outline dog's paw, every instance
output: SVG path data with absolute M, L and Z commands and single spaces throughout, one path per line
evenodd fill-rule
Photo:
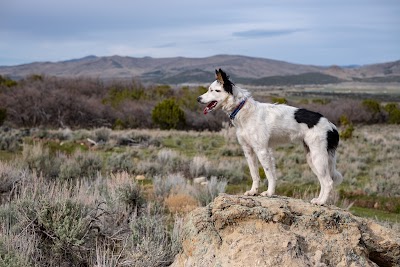
M 270 197 L 274 194 L 273 193 L 268 191 L 265 191 L 260 194 L 260 195 L 264 197 Z
M 312 204 L 320 205 L 324 205 L 325 203 L 318 198 L 313 198 L 311 201 Z
M 251 190 L 247 191 L 243 194 L 246 196 L 254 196 L 258 194 L 258 191 L 256 190 Z

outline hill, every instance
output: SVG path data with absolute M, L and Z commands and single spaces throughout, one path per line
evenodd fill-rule
M 14 79 L 19 79 L 34 74 L 41 74 L 60 77 L 91 77 L 103 79 L 128 79 L 137 78 L 144 82 L 179 84 L 184 83 L 208 83 L 213 75 L 214 68 L 224 68 L 236 82 L 257 85 L 282 84 L 327 83 L 335 83 L 343 81 L 367 81 L 371 82 L 400 81 L 400 60 L 386 63 L 352 67 L 343 67 L 335 66 L 327 67 L 296 64 L 275 60 L 234 55 L 217 55 L 212 57 L 198 58 L 175 57 L 171 58 L 157 58 L 145 57 L 141 58 L 114 56 L 104 57 L 91 56 L 59 62 L 37 62 L 14 66 L 0 66 L 0 75 L 7 76 Z

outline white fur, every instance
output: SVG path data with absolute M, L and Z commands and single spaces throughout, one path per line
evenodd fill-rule
M 225 91 L 222 82 L 216 80 L 209 87 L 208 91 L 197 99 L 200 103 L 207 104 L 213 101 L 219 101 L 213 110 L 220 108 L 229 115 L 238 105 L 244 99 L 248 99 L 232 122 L 235 127 L 238 140 L 242 147 L 249 166 L 252 179 L 253 180 L 251 189 L 244 194 L 247 195 L 254 195 L 258 194 L 260 182 L 258 167 L 258 161 L 260 162 L 266 174 L 268 181 L 268 190 L 260 194 L 263 196 L 272 196 L 275 192 L 276 182 L 275 165 L 274 158 L 271 147 L 283 142 L 294 141 L 304 141 L 308 146 L 306 158 L 308 163 L 320 182 L 321 188 L 319 196 L 311 200 L 312 203 L 320 205 L 325 204 L 333 187 L 333 182 L 340 183 L 342 179 L 341 175 L 336 169 L 336 162 L 335 153 L 328 153 L 327 148 L 327 131 L 337 128 L 323 116 L 320 120 L 314 127 L 310 128 L 304 123 L 298 123 L 294 118 L 294 112 L 298 109 L 289 105 L 261 103 L 254 100 L 248 91 L 237 86 L 233 85 L 231 94 Z

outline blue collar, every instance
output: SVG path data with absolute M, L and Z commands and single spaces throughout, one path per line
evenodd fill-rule
M 243 99 L 245 100 L 242 100 L 232 113 L 231 113 L 229 117 L 230 117 L 231 120 L 234 120 L 237 114 L 242 108 L 246 102 L 247 98 Z

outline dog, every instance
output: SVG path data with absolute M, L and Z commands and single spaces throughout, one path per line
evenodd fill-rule
M 276 185 L 275 163 L 272 149 L 275 145 L 291 141 L 302 141 L 305 149 L 307 162 L 319 180 L 321 189 L 318 197 L 311 200 L 312 204 L 323 205 L 327 201 L 334 184 L 340 184 L 343 179 L 341 173 L 336 170 L 336 152 L 339 142 L 339 135 L 336 126 L 319 113 L 283 104 L 272 104 L 255 101 L 251 96 L 250 92 L 235 85 L 224 71 L 220 69 L 216 71 L 216 80 L 209 86 L 208 91 L 197 98 L 198 103 L 207 105 L 202 113 L 206 114 L 220 108 L 229 116 L 231 123 L 236 129 L 236 134 L 248 163 L 252 179 L 251 189 L 243 194 L 250 196 L 258 195 L 260 180 L 258 165 L 258 160 L 264 169 L 268 182 L 268 190 L 261 193 L 261 196 L 274 196 Z

